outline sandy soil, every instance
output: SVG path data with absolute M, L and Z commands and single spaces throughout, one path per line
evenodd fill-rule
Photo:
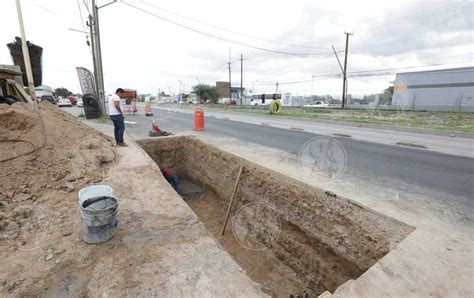
M 115 151 L 108 139 L 101 134 L 76 120 L 73 116 L 63 112 L 47 102 L 38 105 L 37 110 L 27 104 L 0 105 L 0 157 L 2 169 L 0 174 L 0 256 L 2 263 L 0 270 L 0 296 L 34 293 L 24 289 L 43 283 L 52 274 L 47 270 L 54 266 L 60 265 L 68 267 L 62 260 L 67 256 L 74 256 L 79 248 L 73 245 L 78 240 L 71 236 L 77 227 L 77 191 L 84 186 L 101 181 L 116 163 Z
M 222 228 L 224 221 L 226 208 L 213 191 L 207 191 L 205 195 L 199 198 L 188 199 L 187 202 L 208 230 L 247 273 L 253 280 L 262 286 L 262 290 L 273 297 L 287 297 L 300 295 L 304 293 L 309 293 L 311 298 L 317 294 L 305 287 L 304 282 L 299 279 L 293 269 L 279 260 L 275 254 L 269 249 L 257 250 L 252 250 L 241 245 L 236 239 L 231 226 L 233 224 L 229 224 L 223 237 L 221 235 Z

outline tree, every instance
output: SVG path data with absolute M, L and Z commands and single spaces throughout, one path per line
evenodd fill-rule
M 384 90 L 384 94 L 391 95 L 393 95 L 394 91 L 394 86 L 392 85 L 390 86 Z
M 69 96 L 73 95 L 73 93 L 67 89 L 62 87 L 58 87 L 60 88 L 56 88 L 54 92 L 55 96 L 59 97 L 60 96 L 66 98 Z
M 193 87 L 194 92 L 197 96 L 198 97 L 206 101 L 210 100 L 216 104 L 219 98 L 219 93 L 217 87 L 204 84 L 199 84 Z

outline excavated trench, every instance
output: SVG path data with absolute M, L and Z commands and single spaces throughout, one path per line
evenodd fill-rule
M 203 191 L 202 195 L 186 199 L 187 203 L 222 246 L 248 274 L 252 280 L 260 284 L 265 292 L 275 297 L 314 297 L 328 290 L 332 292 L 340 285 L 351 279 L 356 279 L 385 255 L 413 231 L 413 227 L 374 212 L 349 200 L 325 192 L 218 149 L 192 137 L 169 137 L 157 140 L 145 140 L 138 142 L 159 166 L 166 164 L 176 169 L 180 179 L 187 179 L 200 186 Z M 225 235 L 220 235 L 240 167 L 243 167 Z

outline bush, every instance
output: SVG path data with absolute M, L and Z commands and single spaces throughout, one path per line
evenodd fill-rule
M 210 100 L 214 103 L 218 103 L 217 102 L 219 98 L 219 93 L 217 87 L 204 84 L 199 84 L 195 86 L 194 85 L 193 89 L 198 98 L 200 98 L 205 101 Z

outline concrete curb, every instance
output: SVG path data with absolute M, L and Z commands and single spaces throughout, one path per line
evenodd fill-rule
M 300 131 L 304 131 L 304 129 L 303 128 L 295 127 L 289 127 L 290 130 Z
M 425 149 L 429 148 L 426 145 L 413 143 L 405 142 L 397 142 L 396 144 L 398 145 L 412 147 Z
M 332 135 L 337 137 L 352 138 L 352 136 L 348 134 L 334 133 Z

